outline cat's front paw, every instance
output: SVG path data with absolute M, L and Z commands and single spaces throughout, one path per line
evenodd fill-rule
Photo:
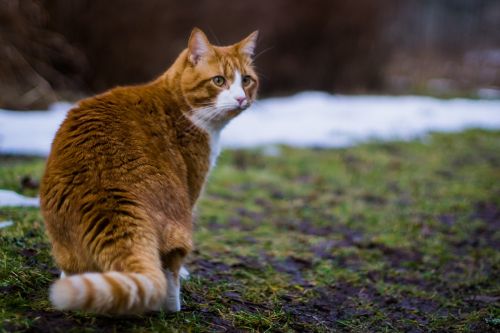
M 181 310 L 180 286 L 179 276 L 175 277 L 171 271 L 167 270 L 166 269 L 165 273 L 167 280 L 167 293 L 165 301 L 164 306 L 165 311 L 170 312 L 177 312 Z
M 176 297 L 168 297 L 166 300 L 165 304 L 164 309 L 166 312 L 179 312 L 181 309 L 180 298 Z

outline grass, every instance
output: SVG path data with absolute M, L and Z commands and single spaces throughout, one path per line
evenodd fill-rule
M 41 215 L 36 208 L 0 208 L 0 220 L 13 220 L 15 225 L 0 230 L 0 330 L 8 332 L 190 332 L 239 331 L 276 332 L 332 332 L 494 332 L 500 329 L 500 133 L 474 130 L 458 134 L 432 134 L 422 141 L 365 144 L 354 148 L 328 150 L 279 147 L 279 156 L 267 156 L 263 150 L 224 151 L 199 204 L 195 236 L 196 250 L 189 258 L 190 279 L 183 284 L 183 311 L 176 314 L 161 313 L 123 318 L 90 315 L 81 312 L 63 313 L 53 310 L 47 299 L 47 288 L 59 273 L 51 258 Z M 43 170 L 43 160 L 35 158 L 3 158 L 0 167 L 0 187 L 32 195 Z

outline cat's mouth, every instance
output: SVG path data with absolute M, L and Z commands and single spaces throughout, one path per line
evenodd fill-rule
M 234 116 L 232 117 L 239 115 L 243 110 L 244 112 L 245 108 L 237 107 L 239 108 L 233 109 L 228 111 L 227 114 L 230 116 Z
M 221 114 L 224 118 L 229 117 L 234 117 L 238 115 L 248 108 L 250 107 L 250 103 L 246 103 L 245 105 L 236 105 L 228 106 L 225 108 L 223 108 L 223 110 L 221 113 Z
M 237 116 L 245 110 L 249 108 L 250 104 L 248 102 L 248 104 L 241 106 L 239 106 L 235 108 L 229 109 L 231 110 L 226 111 L 226 115 L 232 118 L 236 117 Z
M 237 106 L 228 106 L 217 109 L 211 109 L 209 113 L 197 112 L 196 111 L 191 115 L 189 117 L 192 121 L 203 126 L 203 124 L 210 124 L 213 126 L 223 126 L 243 112 L 245 110 L 250 107 L 250 103 L 246 103 L 248 104 Z

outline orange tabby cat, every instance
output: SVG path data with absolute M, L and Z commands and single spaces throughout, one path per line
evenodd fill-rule
M 143 85 L 116 88 L 98 96 L 81 101 L 67 116 L 56 135 L 41 186 L 41 205 L 55 260 L 63 272 L 60 279 L 50 288 L 50 298 L 55 307 L 62 310 L 84 310 L 101 313 L 139 313 L 152 310 L 180 311 L 180 287 L 179 274 L 184 257 L 192 250 L 192 210 L 200 194 L 209 170 L 214 164 L 219 151 L 218 143 L 220 130 L 231 120 L 255 100 L 259 81 L 251 64 L 257 36 L 257 31 L 237 44 L 224 47 L 211 45 L 202 31 L 195 28 L 190 37 L 188 46 L 166 72 L 153 82 Z

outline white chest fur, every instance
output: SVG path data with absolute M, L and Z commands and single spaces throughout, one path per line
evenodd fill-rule
M 216 164 L 216 162 L 221 150 L 220 143 L 220 130 L 215 130 L 211 131 L 208 131 L 210 136 L 210 169 L 212 169 Z
M 235 70 L 233 81 L 229 87 L 221 91 L 218 95 L 213 106 L 199 109 L 194 111 L 191 119 L 195 125 L 205 130 L 210 135 L 210 169 L 215 166 L 217 158 L 220 153 L 220 132 L 226 124 L 220 122 L 218 115 L 222 115 L 226 112 L 247 106 L 246 96 L 242 86 L 242 77 L 239 71 Z

